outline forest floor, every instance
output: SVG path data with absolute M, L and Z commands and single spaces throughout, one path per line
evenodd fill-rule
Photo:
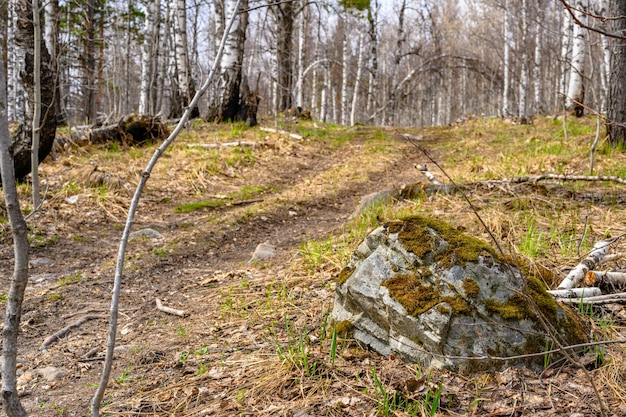
M 425 416 L 440 415 L 515 416 L 600 416 L 593 380 L 611 416 L 626 415 L 626 357 L 623 344 L 614 343 L 586 351 L 584 362 L 589 372 L 548 356 L 543 373 L 517 368 L 470 376 L 405 364 L 364 349 L 350 339 L 334 338 L 330 314 L 334 299 L 334 280 L 356 246 L 377 224 L 413 213 L 425 213 L 446 220 L 477 237 L 489 237 L 460 195 L 435 194 L 408 200 L 391 199 L 356 212 L 362 197 L 378 191 L 429 182 L 413 165 L 425 163 L 444 184 L 450 182 L 414 147 L 388 129 L 365 127 L 346 129 L 306 122 L 284 127 L 305 136 L 303 140 L 240 125 L 213 125 L 195 121 L 163 156 L 151 176 L 140 203 L 133 231 L 153 229 L 163 236 L 141 235 L 130 240 L 124 265 L 115 360 L 101 415 L 118 416 Z M 42 189 L 47 189 L 45 205 L 29 219 L 31 281 L 26 294 L 21 327 L 18 376 L 22 401 L 32 416 L 86 416 L 99 379 L 105 350 L 110 299 L 119 242 L 134 187 L 158 144 L 138 148 L 119 145 L 68 147 L 42 166 Z M 589 171 L 589 148 L 595 135 L 595 119 L 569 120 L 567 142 L 559 119 L 539 118 L 533 125 L 514 126 L 495 119 L 475 120 L 451 128 L 408 129 L 457 182 L 475 185 L 468 191 L 482 218 L 506 250 L 523 255 L 563 277 L 597 240 L 626 232 L 626 188 L 612 181 L 544 181 L 533 184 L 482 186 L 479 181 L 552 173 L 584 175 Z M 619 304 L 586 311 L 597 339 L 625 339 L 626 313 Z M 601 144 L 595 160 L 596 173 L 626 178 L 626 155 Z M 12 270 L 11 232 L 0 210 L 0 292 L 6 295 Z M 266 242 L 276 247 L 273 257 L 249 262 L 258 244 Z M 166 306 L 186 312 L 182 318 L 156 309 L 156 298 Z M 255 146 L 228 146 L 210 149 L 200 145 L 252 141 Z M 73 323 L 79 324 L 66 334 L 43 345 L 47 337 Z M 18 186 L 25 210 L 29 212 L 29 184 Z M 624 243 L 618 240 L 612 251 L 624 252 Z M 608 268 L 625 268 L 624 261 L 618 260 Z

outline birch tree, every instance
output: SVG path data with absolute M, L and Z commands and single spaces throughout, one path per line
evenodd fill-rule
M 293 69 L 293 29 L 295 16 L 294 3 L 291 1 L 287 2 L 280 0 L 272 0 L 272 5 L 271 9 L 275 20 L 275 60 L 274 62 L 276 66 L 274 72 L 276 78 L 274 95 L 276 103 L 275 111 L 282 112 L 292 107 Z
M 257 95 L 249 90 L 246 79 L 242 75 L 245 42 L 248 19 L 248 0 L 242 0 L 239 13 L 228 33 L 226 39 L 223 56 L 217 71 L 219 76 L 216 83 L 214 83 L 212 96 L 208 107 L 206 119 L 210 121 L 220 122 L 233 121 L 244 121 L 251 126 L 257 123 L 256 117 L 258 102 Z M 223 1 L 220 6 L 216 8 L 220 14 L 219 19 L 223 22 L 227 21 L 236 11 L 237 0 L 218 0 Z
M 24 0 L 18 0 L 15 2 L 17 19 L 16 47 L 24 51 L 23 60 L 16 63 L 20 70 L 21 80 L 28 98 L 24 117 L 11 139 L 14 165 L 14 174 L 19 180 L 31 172 L 31 152 L 33 132 L 33 119 L 35 114 L 34 67 L 34 52 L 35 48 L 32 10 L 30 1 Z M 41 69 L 39 73 L 41 84 L 41 97 L 39 111 L 42 116 L 39 126 L 40 141 L 38 155 L 38 161 L 42 161 L 51 151 L 56 133 L 56 117 L 53 104 L 54 90 L 54 75 L 50 63 L 50 57 L 44 45 L 41 46 Z
M 611 49 L 612 53 L 607 114 L 607 133 L 609 142 L 614 146 L 620 146 L 623 150 L 626 145 L 626 100 L 624 99 L 626 96 L 626 43 L 624 39 L 626 33 L 626 0 L 614 0 L 610 2 L 609 15 L 616 18 L 610 20 L 611 33 L 623 37 L 611 39 Z
M 188 52 L 187 25 L 186 0 L 171 0 L 173 3 L 171 7 L 175 11 L 174 16 L 173 34 L 174 34 L 176 66 L 179 93 L 178 99 L 182 101 L 176 108 L 181 110 L 187 107 L 195 93 L 195 86 L 193 81 Z M 196 106 L 191 113 L 191 118 L 195 118 L 199 116 L 199 111 Z M 178 112 L 174 114 L 170 114 L 171 117 L 179 117 L 183 114 Z
M 155 91 L 156 81 L 156 75 L 158 68 L 158 57 L 160 20 L 161 14 L 160 0 L 154 0 L 148 2 L 146 18 L 146 23 L 144 31 L 144 43 L 142 49 L 142 64 L 140 98 L 138 110 L 139 114 L 156 114 L 156 103 L 157 91 Z
M 526 124 L 529 122 L 527 112 L 527 97 L 529 81 L 527 43 L 528 21 L 528 0 L 522 0 L 521 9 L 521 48 L 522 52 L 521 61 L 521 68 L 519 88 L 519 96 L 518 119 L 519 123 Z
M 62 93 L 59 72 L 60 74 L 59 56 L 60 52 L 59 43 L 59 0 L 49 0 L 44 2 L 45 21 L 44 22 L 44 37 L 47 49 L 50 55 L 50 65 L 54 72 L 54 84 L 55 88 L 54 103 L 56 118 L 58 124 L 63 124 L 67 122 L 67 118 L 64 110 L 61 104 Z
M 509 0 L 505 0 L 504 6 L 503 31 L 504 36 L 503 51 L 503 79 L 502 102 L 502 116 L 505 117 L 509 116 L 510 112 L 509 94 L 510 86 L 510 63 L 511 59 L 510 54 L 510 49 L 512 41 L 511 22 L 509 3 Z
M 20 77 L 18 63 L 23 61 L 24 57 L 24 51 L 17 45 L 16 38 L 16 24 L 17 18 L 16 14 L 17 0 L 8 0 L 7 32 L 6 43 L 11 46 L 7 48 L 7 60 L 6 64 L 7 68 L 7 111 L 9 120 L 14 121 L 21 120 L 24 115 L 24 89 Z
M 570 69 L 569 80 L 566 96 L 565 109 L 574 113 L 578 117 L 582 116 L 584 108 L 581 104 L 584 102 L 584 87 L 583 80 L 585 72 L 585 57 L 586 35 L 586 29 L 577 23 L 573 28 L 572 51 L 572 56 Z M 587 9 L 584 0 L 577 0 L 575 6 L 574 13 L 579 22 L 586 24 L 587 20 Z

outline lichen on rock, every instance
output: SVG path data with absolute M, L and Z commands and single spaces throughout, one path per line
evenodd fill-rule
M 351 322 L 353 337 L 384 355 L 394 354 L 406 361 L 463 371 L 483 369 L 494 370 L 513 363 L 539 367 L 543 365 L 543 357 L 528 358 L 521 362 L 496 359 L 530 353 L 540 353 L 551 341 L 542 323 L 550 323 L 566 343 L 582 343 L 587 338 L 581 318 L 574 312 L 556 303 L 546 291 L 540 277 L 533 274 L 533 269 L 521 262 L 507 259 L 482 240 L 467 235 L 444 222 L 420 215 L 388 223 L 374 230 L 358 247 L 338 278 L 333 318 L 337 322 Z

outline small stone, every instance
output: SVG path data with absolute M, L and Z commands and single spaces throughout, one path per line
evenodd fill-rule
M 274 256 L 276 247 L 268 242 L 267 241 L 257 245 L 257 246 L 252 256 L 248 262 L 250 264 L 256 261 L 263 261 L 268 259 Z
M 63 200 L 69 204 L 76 204 L 78 200 L 79 196 L 80 195 L 74 195 L 67 197 Z
M 59 368 L 51 367 L 47 367 L 43 368 L 40 368 L 33 371 L 35 375 L 40 376 L 50 383 L 61 380 L 66 374 L 67 376 L 67 371 Z
M 35 258 L 30 260 L 29 263 L 31 267 L 35 267 L 47 265 L 52 264 L 54 261 L 52 259 L 44 257 L 40 257 L 42 258 Z
M 40 274 L 34 275 L 29 277 L 29 283 L 34 284 L 41 284 L 47 282 L 45 281 L 50 281 L 55 280 L 59 277 L 59 273 L 43 273 L 45 274 Z
M 289 211 L 288 214 L 290 214 L 288 215 L 292 217 L 297 216 L 298 213 L 294 211 Z
M 150 228 L 145 228 L 147 229 L 142 229 L 137 231 L 130 234 L 130 239 L 133 239 L 139 237 L 145 236 L 149 238 L 159 239 L 163 239 L 164 237 L 162 234 L 155 230 Z

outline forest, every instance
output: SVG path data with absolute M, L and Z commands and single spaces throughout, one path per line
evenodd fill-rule
M 215 80 L 192 114 L 210 120 L 243 118 L 232 109 L 224 115 L 218 104 L 225 99 L 223 75 L 229 73 L 231 101 L 256 106 L 260 114 L 274 117 L 288 109 L 299 108 L 308 111 L 315 120 L 344 125 L 365 124 L 381 125 L 389 117 L 398 125 L 413 126 L 445 125 L 469 117 L 498 116 L 525 122 L 535 115 L 561 112 L 564 104 L 572 111 L 606 112 L 610 81 L 611 33 L 618 33 L 620 20 L 611 20 L 607 1 L 588 2 L 475 0 L 438 2 L 358 0 L 324 1 L 253 1 L 243 2 L 218 71 L 222 76 Z M 76 125 L 103 123 L 131 113 L 157 115 L 167 119 L 178 118 L 207 77 L 223 33 L 225 21 L 232 13 L 235 1 L 166 0 L 153 2 L 65 1 L 42 2 L 41 31 L 56 81 L 55 104 L 57 120 Z M 3 53 L 7 58 L 8 120 L 19 120 L 25 111 L 24 88 L 20 73 L 20 58 L 27 48 L 18 31 L 19 8 L 9 6 L 20 2 L 3 2 Z
M 584 415 L 610 417 L 626 414 L 624 226 L 626 222 L 626 1 L 544 0 L 387 0 L 126 0 L 9 0 L 0 2 L 0 195 L 0 297 L 2 330 L 2 409 L 7 416 L 311 416 Z M 381 283 L 379 292 L 410 320 L 435 316 L 445 336 L 475 346 L 462 356 L 410 337 L 403 342 L 423 353 L 409 361 L 400 348 L 382 352 L 363 337 L 362 318 L 387 315 L 365 308 L 349 320 L 341 316 L 357 261 L 374 243 L 379 270 L 400 274 Z M 457 289 L 440 281 L 442 268 L 484 262 L 510 266 L 512 297 L 502 302 L 476 277 L 465 276 Z M 383 265 L 378 255 L 393 238 L 375 237 L 421 221 L 428 225 L 418 241 L 402 228 L 408 258 L 421 265 L 411 277 L 400 264 Z M 469 336 L 474 327 L 504 336 L 504 328 L 534 329 L 513 353 L 502 351 L 505 341 Z M 446 255 L 422 249 L 443 238 Z M 460 243 L 481 249 L 469 258 Z M 389 321 L 388 335 L 392 343 L 400 337 Z M 452 360 L 468 360 L 469 366 L 450 365 Z

